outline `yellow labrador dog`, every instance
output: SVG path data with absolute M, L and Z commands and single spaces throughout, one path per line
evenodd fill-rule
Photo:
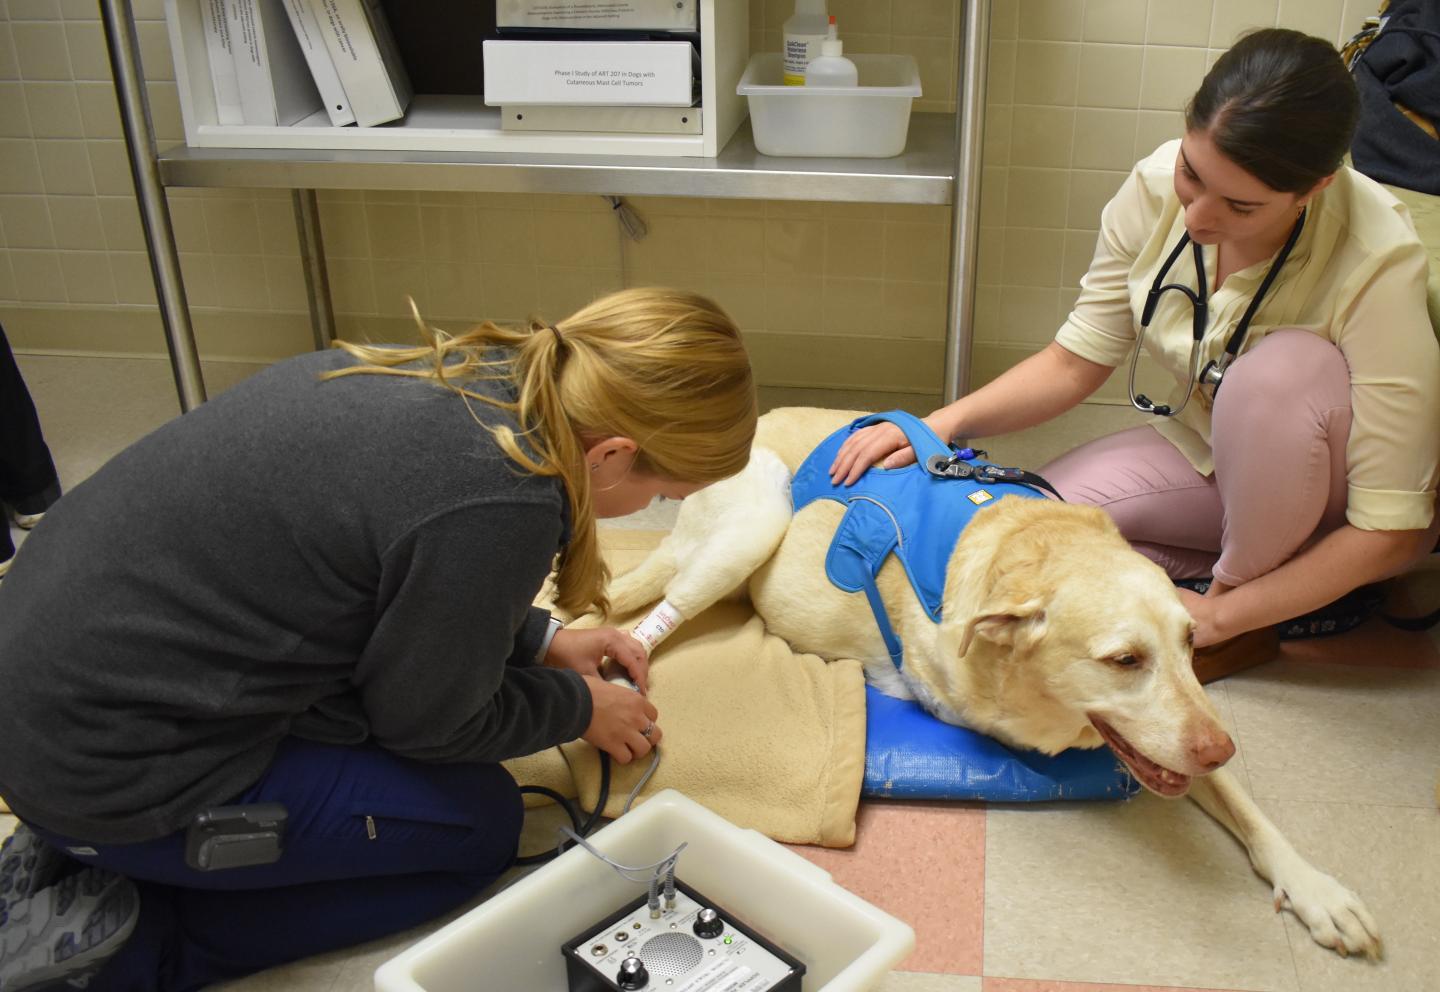
M 643 564 L 611 585 L 612 612 L 625 614 L 662 600 L 672 608 L 668 625 L 692 617 L 726 596 L 746 592 L 768 629 L 796 649 L 829 658 L 858 658 L 872 683 L 891 696 L 916 699 L 937 718 L 995 737 L 1009 746 L 1053 754 L 1069 748 L 1109 746 L 1145 788 L 1167 798 L 1189 794 L 1247 847 L 1254 870 L 1272 884 L 1276 908 L 1288 907 L 1307 925 L 1314 940 L 1343 954 L 1380 955 L 1378 928 L 1357 895 L 1304 860 L 1223 767 L 1235 748 L 1192 670 L 1192 621 L 1163 570 L 1131 549 L 1102 510 L 1054 501 L 1008 497 L 978 511 L 965 529 L 947 565 L 940 623 L 931 621 L 893 556 L 878 575 L 877 586 L 904 654 L 903 672 L 894 668 L 864 594 L 842 592 L 827 579 L 824 558 L 845 507 L 821 499 L 791 513 L 790 477 L 817 444 L 861 413 L 794 408 L 773 411 L 761 418 L 750 463 L 742 473 L 684 500 L 674 530 Z

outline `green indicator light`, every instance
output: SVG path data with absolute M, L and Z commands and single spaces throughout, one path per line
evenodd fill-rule
M 733 943 L 733 936 L 728 935 L 723 938 L 723 943 L 728 945 Z

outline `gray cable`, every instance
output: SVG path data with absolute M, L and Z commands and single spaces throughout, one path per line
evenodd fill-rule
M 673 902 L 673 888 L 674 860 L 685 844 L 681 845 L 672 855 L 652 865 L 633 868 L 620 865 L 597 851 L 571 828 L 564 826 L 557 828 L 558 832 L 578 842 L 593 854 L 620 871 L 647 871 L 658 869 L 653 877 L 657 880 L 665 871 L 666 862 L 669 862 L 669 878 L 666 893 Z M 627 813 L 641 790 L 651 777 L 658 766 L 660 755 L 658 744 L 653 750 L 651 762 L 646 771 L 627 796 L 620 815 Z M 630 881 L 641 881 L 646 879 L 631 878 Z
M 648 233 L 648 227 L 643 218 L 626 200 L 618 196 L 606 195 L 602 197 L 611 205 L 612 210 L 616 215 L 622 229 L 629 238 L 636 241 L 643 239 Z
M 649 865 L 635 866 L 623 865 L 599 850 L 569 827 L 562 826 L 557 830 L 583 847 L 594 856 L 614 869 L 621 877 L 633 882 L 652 882 L 652 889 L 658 890 L 659 881 L 668 874 L 672 874 L 680 853 L 688 846 L 688 842 L 683 842 L 667 856 Z M 637 877 L 630 873 L 644 873 Z
M 666 907 L 670 909 L 674 909 L 676 902 L 675 863 L 673 860 L 666 871 L 664 886 L 666 903 Z
M 646 771 L 628 795 L 620 815 L 623 815 L 628 812 L 639 793 L 654 773 L 658 765 L 660 757 L 660 750 L 657 744 L 653 749 L 651 763 Z

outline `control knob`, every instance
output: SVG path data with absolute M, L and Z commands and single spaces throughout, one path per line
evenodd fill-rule
M 709 907 L 701 909 L 697 914 L 693 926 L 694 934 L 703 939 L 712 939 L 721 935 L 724 929 L 724 923 L 715 910 Z
M 617 980 L 617 984 L 620 988 L 629 992 L 642 989 L 647 985 L 649 977 L 648 972 L 643 962 L 640 958 L 632 956 L 624 959 L 621 963 Z

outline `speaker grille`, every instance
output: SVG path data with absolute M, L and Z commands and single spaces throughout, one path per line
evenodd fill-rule
M 673 977 L 687 973 L 700 963 L 703 957 L 702 944 L 695 938 L 686 933 L 670 932 L 657 935 L 646 942 L 640 950 L 639 955 L 652 975 L 660 977 Z

